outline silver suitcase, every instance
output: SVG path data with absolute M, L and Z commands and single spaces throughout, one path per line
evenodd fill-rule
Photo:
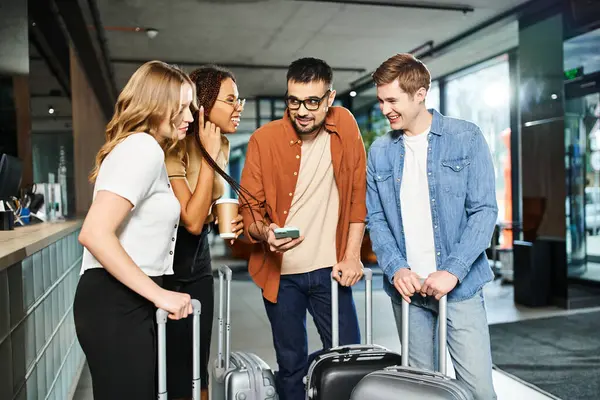
M 401 366 L 392 366 L 366 375 L 354 388 L 350 400 L 419 400 L 423 399 L 434 400 L 473 400 L 473 395 L 463 383 L 446 375 L 447 327 L 447 300 L 445 295 L 439 302 L 439 325 L 438 332 L 439 344 L 438 348 L 439 352 L 439 372 L 428 371 L 408 366 L 409 341 L 409 304 L 402 299 L 402 311 Z
M 158 400 L 168 400 L 167 385 L 166 344 L 166 325 L 168 318 L 168 312 L 159 308 L 156 312 L 158 330 Z M 192 350 L 193 354 L 192 400 L 200 400 L 200 323 L 201 305 L 198 300 L 194 299 L 191 301 L 193 309 L 193 346 Z
M 212 400 L 278 400 L 278 396 L 276 391 L 274 374 L 269 366 L 261 358 L 254 354 L 246 352 L 230 352 L 230 304 L 232 271 L 226 266 L 221 266 L 219 270 L 219 288 L 220 292 L 218 324 L 219 328 L 218 343 L 218 354 L 214 366 L 212 390 Z M 223 318 L 225 302 L 225 319 Z

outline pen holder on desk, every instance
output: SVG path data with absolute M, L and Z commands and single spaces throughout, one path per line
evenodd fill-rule
M 26 207 L 24 207 L 23 209 L 22 207 L 20 214 L 20 218 L 21 222 L 25 225 L 30 223 L 31 215 L 30 209 Z
M 12 211 L 0 211 L 0 231 L 14 230 L 14 215 Z

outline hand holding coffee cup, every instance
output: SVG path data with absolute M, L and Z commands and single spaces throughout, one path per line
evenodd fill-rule
M 224 198 L 216 201 L 215 206 L 216 204 L 217 215 L 220 237 L 224 239 L 235 239 L 242 233 L 243 227 L 242 216 L 238 214 L 239 203 L 237 199 L 230 199 Z
M 232 231 L 235 235 L 236 240 L 240 235 L 242 235 L 244 227 L 243 219 L 242 215 L 238 214 L 236 218 L 231 222 L 232 226 Z M 232 243 L 233 245 L 233 240 Z

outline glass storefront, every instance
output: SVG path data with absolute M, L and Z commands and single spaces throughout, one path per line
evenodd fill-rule
M 447 78 L 445 92 L 445 115 L 460 118 L 477 124 L 483 133 L 491 152 L 494 164 L 496 179 L 496 193 L 499 210 L 498 218 L 500 223 L 512 221 L 511 165 L 510 150 L 510 103 L 509 99 L 510 85 L 508 55 L 503 55 Z M 501 246 L 506 247 L 511 245 L 512 237 L 509 231 L 504 231 L 500 238 Z
M 566 128 L 565 136 L 568 151 L 570 179 L 569 184 L 569 195 L 566 202 L 568 223 L 568 232 L 570 261 L 573 266 L 569 271 L 570 276 L 600 281 L 600 224 L 600 93 L 597 92 L 567 99 L 566 106 L 565 124 Z
M 566 158 L 568 175 L 566 204 L 568 269 L 569 277 L 583 280 L 600 282 L 600 88 L 596 82 L 600 81 L 600 58 L 596 50 L 600 45 L 600 29 L 568 40 L 564 44 L 565 91 L 566 95 L 565 108 L 565 136 Z

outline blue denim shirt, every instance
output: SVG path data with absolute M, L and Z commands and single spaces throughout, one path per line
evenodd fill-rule
M 434 110 L 428 110 L 434 115 L 428 139 L 427 173 L 430 198 L 422 201 L 430 201 L 437 263 L 436 270 L 446 270 L 458 278 L 458 284 L 448 295 L 448 301 L 459 301 L 471 298 L 494 277 L 485 253 L 491 239 L 498 214 L 495 191 L 495 175 L 489 148 L 479 128 L 473 123 L 444 116 Z M 386 277 L 384 287 L 389 296 L 397 292 L 392 283 L 393 276 L 399 269 L 408 267 L 400 204 L 400 195 L 405 151 L 402 131 L 392 131 L 374 141 L 369 151 L 367 170 L 367 226 L 378 262 Z

